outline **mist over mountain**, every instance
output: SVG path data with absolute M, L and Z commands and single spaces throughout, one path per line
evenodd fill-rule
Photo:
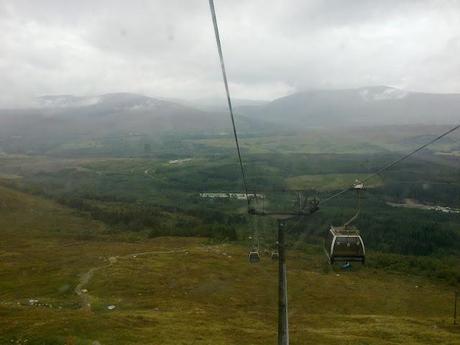
M 98 136 L 127 133 L 149 134 L 171 132 L 209 132 L 224 131 L 229 129 L 229 121 L 225 115 L 214 112 L 207 112 L 173 102 L 131 93 L 114 93 L 91 97 L 79 97 L 71 95 L 42 96 L 35 101 L 35 106 L 24 109 L 0 109 L 0 133 L 1 137 L 59 135 L 59 136 L 84 134 Z M 246 126 L 252 127 L 252 121 L 242 119 Z
M 196 100 L 186 101 L 176 101 L 182 104 L 194 107 L 194 108 L 199 109 L 206 111 L 217 112 L 228 112 L 228 106 L 226 98 L 201 98 Z M 235 110 L 242 108 L 247 109 L 247 108 L 264 106 L 270 103 L 270 101 L 262 100 L 243 99 L 235 98 L 231 98 L 232 105 Z
M 4 149 L 6 143 L 17 143 L 15 151 L 26 152 L 36 146 L 48 148 L 81 138 L 91 139 L 115 136 L 159 136 L 171 134 L 176 135 L 228 135 L 232 132 L 225 100 L 217 99 L 204 99 L 194 102 L 194 107 L 190 102 L 178 100 L 173 101 L 130 93 L 113 93 L 95 96 L 83 97 L 71 95 L 58 95 L 38 97 L 32 107 L 21 109 L 0 109 L 0 147 Z M 280 130 L 291 130 L 300 131 L 312 128 L 322 128 L 327 129 L 342 128 L 411 125 L 438 125 L 458 123 L 460 119 L 460 94 L 434 94 L 411 92 L 383 86 L 343 90 L 315 90 L 296 93 L 267 103 L 262 101 L 238 100 L 234 102 L 238 130 L 241 136 L 253 132 L 273 133 Z
M 365 126 L 406 124 L 448 124 L 460 122 L 460 94 L 435 94 L 411 92 L 384 86 L 376 86 L 356 89 L 332 90 L 315 90 L 297 93 L 277 99 L 264 106 L 256 107 L 239 107 L 240 113 L 259 119 L 290 125 L 299 128 L 352 126 Z
M 214 135 L 231 133 L 231 126 L 227 114 L 221 114 L 217 112 L 207 112 L 173 102 L 131 93 L 114 93 L 88 97 L 81 97 L 70 95 L 62 95 L 44 96 L 35 100 L 33 107 L 10 109 L 0 109 L 0 152 L 19 153 L 34 153 L 43 154 L 56 151 L 66 151 L 68 147 L 77 148 L 81 146 L 100 145 L 100 140 L 109 140 L 106 138 L 118 138 L 122 140 L 145 136 L 159 140 L 169 135 Z M 243 118 L 239 119 L 243 129 L 247 131 L 265 127 L 256 119 L 252 120 Z M 98 140 L 99 144 L 93 141 Z

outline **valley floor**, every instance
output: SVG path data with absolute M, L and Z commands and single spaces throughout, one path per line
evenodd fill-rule
M 141 241 L 123 234 L 113 234 L 102 224 L 49 201 L 0 187 L 0 344 L 220 344 L 276 344 L 277 316 L 277 263 L 264 256 L 258 265 L 248 264 L 246 248 L 229 244 L 211 245 L 205 239 L 165 237 Z M 453 289 L 421 278 L 388 273 L 365 267 L 356 267 L 350 272 L 331 270 L 321 255 L 290 251 L 288 258 L 289 317 L 292 344 L 382 345 L 397 344 L 460 344 L 460 327 L 452 325 Z

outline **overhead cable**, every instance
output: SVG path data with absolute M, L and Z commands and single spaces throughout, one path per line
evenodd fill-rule
M 229 111 L 232 124 L 237 153 L 241 172 L 243 188 L 248 204 L 248 208 L 250 201 L 248 195 L 248 187 L 245 169 L 243 164 L 241 152 L 237 133 L 235 121 L 231 99 L 229 89 L 226 71 L 223 55 L 221 43 L 217 21 L 215 9 L 213 0 L 209 0 L 209 4 L 211 12 L 215 35 L 216 41 L 224 83 Z
M 391 168 L 412 156 L 427 147 L 433 144 L 441 139 L 446 136 L 460 128 L 460 124 L 446 131 L 440 135 L 414 150 L 407 154 L 387 164 L 383 167 L 379 169 L 375 172 L 369 175 L 360 181 L 362 183 L 366 182 L 371 179 L 379 175 L 385 171 Z M 350 186 L 332 195 L 321 201 L 320 200 L 320 204 L 323 204 L 345 193 L 350 190 L 354 189 L 354 186 Z

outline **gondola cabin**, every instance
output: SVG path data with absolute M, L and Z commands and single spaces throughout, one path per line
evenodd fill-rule
M 360 234 L 359 230 L 351 228 L 339 227 L 330 227 L 325 243 L 325 250 L 329 258 L 329 262 L 332 264 L 336 262 L 352 262 L 350 261 L 365 263 L 365 246 Z
M 260 256 L 258 251 L 250 251 L 248 258 L 249 258 L 249 262 L 252 263 L 258 263 L 260 260 Z

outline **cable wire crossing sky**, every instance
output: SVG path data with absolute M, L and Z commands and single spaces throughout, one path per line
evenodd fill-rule
M 271 100 L 300 90 L 346 88 L 380 85 L 387 85 L 409 90 L 445 93 L 460 93 L 460 1 L 408 0 L 369 1 L 309 0 L 234 1 L 215 0 L 231 91 L 235 98 Z M 86 0 L 67 2 L 55 0 L 30 1 L 20 0 L 0 0 L 0 72 L 1 76 L 0 107 L 24 105 L 34 97 L 52 94 L 92 95 L 113 92 L 133 92 L 160 97 L 191 99 L 224 97 L 215 50 L 212 28 L 209 24 L 208 0 L 174 0 L 92 1 Z

